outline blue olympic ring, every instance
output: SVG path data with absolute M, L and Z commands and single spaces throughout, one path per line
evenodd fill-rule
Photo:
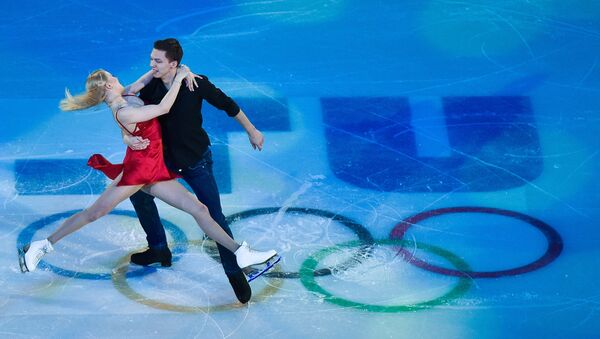
M 63 218 L 68 218 L 81 210 L 72 210 L 64 212 L 53 214 L 33 222 L 20 232 L 17 238 L 17 248 L 21 248 L 32 241 L 33 237 L 37 231 L 54 222 Z M 47 269 L 59 275 L 72 278 L 95 280 L 112 280 L 112 273 L 96 273 L 82 272 L 61 268 L 41 260 L 38 267 Z M 161 218 L 161 220 L 166 230 L 170 233 L 173 238 L 173 242 L 176 244 L 172 251 L 175 254 L 181 254 L 187 252 L 188 240 L 183 230 L 174 224 L 166 220 Z M 145 275 L 156 271 L 155 267 L 142 267 L 127 273 L 126 277 L 136 277 Z M 125 216 L 131 217 L 137 219 L 136 213 L 132 211 L 118 210 L 112 210 L 109 214 Z M 179 261 L 179 256 L 173 255 L 173 262 Z

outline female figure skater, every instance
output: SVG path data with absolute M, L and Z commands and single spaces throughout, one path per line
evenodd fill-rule
M 19 250 L 19 261 L 22 272 L 31 272 L 35 270 L 42 257 L 53 250 L 53 245 L 59 240 L 86 225 L 109 213 L 118 204 L 141 189 L 174 207 L 184 211 L 192 215 L 202 230 L 211 238 L 235 254 L 238 265 L 243 268 L 253 265 L 268 263 L 262 274 L 280 259 L 274 250 L 263 252 L 251 250 L 246 243 L 238 244 L 212 219 L 207 208 L 175 179 L 176 175 L 168 170 L 164 162 L 160 126 L 156 117 L 168 113 L 176 98 L 183 80 L 188 75 L 188 86 L 193 86 L 193 75 L 186 66 L 182 66 L 178 71 L 168 92 L 158 105 L 143 105 L 142 101 L 132 94 L 124 96 L 125 88 L 119 83 L 118 79 L 105 70 L 98 70 L 89 75 L 86 82 L 86 92 L 73 97 L 67 90 L 65 99 L 60 102 L 60 108 L 65 111 L 85 109 L 105 102 L 110 108 L 116 121 L 124 132 L 140 138 L 149 140 L 149 146 L 143 150 L 135 150 L 127 149 L 123 164 L 112 164 L 99 154 L 95 154 L 88 160 L 88 165 L 103 172 L 109 177 L 114 180 L 90 207 L 70 217 L 53 233 L 47 239 L 35 241 Z M 136 93 L 152 78 L 152 72 L 148 72 L 135 83 L 128 87 L 129 92 Z M 273 258 L 272 264 L 267 262 Z

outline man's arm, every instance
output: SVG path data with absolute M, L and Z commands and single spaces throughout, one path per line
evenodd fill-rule
M 250 143 L 254 149 L 262 150 L 264 142 L 264 135 L 253 125 L 245 114 L 234 101 L 209 81 L 207 77 L 203 76 L 200 80 L 199 87 L 201 93 L 206 101 L 215 107 L 226 112 L 228 116 L 232 117 L 244 128 L 248 135 Z
M 250 143 L 254 149 L 262 150 L 263 145 L 264 141 L 264 137 L 262 133 L 257 129 L 255 127 L 250 121 L 242 110 L 240 109 L 237 115 L 234 116 L 234 119 L 244 128 L 248 135 Z

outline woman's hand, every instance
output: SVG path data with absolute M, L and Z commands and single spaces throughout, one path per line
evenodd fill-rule
M 198 88 L 198 85 L 196 81 L 196 78 L 200 78 L 202 77 L 198 75 L 190 71 L 190 72 L 188 75 L 184 80 L 188 89 L 189 89 L 192 93 L 197 86 Z
M 186 66 L 182 64 L 178 67 L 176 77 L 175 76 L 175 81 L 180 82 L 187 77 L 191 73 L 190 69 Z
M 197 83 L 196 78 L 200 78 L 202 77 L 192 72 L 191 71 L 186 65 L 181 64 L 178 70 L 178 74 L 180 72 L 187 72 L 187 77 L 186 75 L 184 79 L 187 87 L 192 93 L 196 87 L 198 87 Z
M 130 149 L 135 151 L 140 150 L 146 149 L 150 143 L 150 141 L 141 137 L 137 136 L 123 135 L 123 141 Z

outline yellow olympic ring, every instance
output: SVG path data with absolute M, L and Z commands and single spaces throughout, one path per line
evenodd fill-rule
M 202 313 L 226 311 L 244 307 L 246 306 L 238 302 L 229 304 L 206 306 L 191 306 L 171 304 L 149 298 L 135 291 L 127 282 L 126 275 L 128 267 L 130 253 L 120 259 L 117 264 L 117 268 L 112 272 L 112 280 L 115 287 L 118 291 L 130 299 L 139 303 L 153 308 L 175 312 L 198 313 Z M 279 290 L 283 284 L 283 279 L 279 278 L 268 278 L 271 282 L 257 294 L 252 296 L 251 301 L 260 302 L 265 300 Z M 202 240 L 190 240 L 187 244 L 199 246 L 206 246 Z M 276 266 L 272 269 L 278 271 L 280 267 Z M 140 250 L 136 250 L 131 253 L 133 253 Z

